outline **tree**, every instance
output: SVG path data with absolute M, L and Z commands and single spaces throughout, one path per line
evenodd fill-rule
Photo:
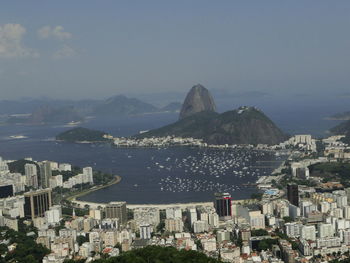
M 268 232 L 264 229 L 254 229 L 256 230 L 252 230 L 251 233 L 252 236 L 264 236 L 268 235 Z
M 80 235 L 78 236 L 77 237 L 77 241 L 80 247 L 83 243 L 84 243 L 89 241 L 87 237 L 85 236 Z
M 164 232 L 165 224 L 165 223 L 166 222 L 162 221 L 157 225 L 156 230 L 157 232 L 162 233 Z
M 252 194 L 251 195 L 251 199 L 256 199 L 260 201 L 262 200 L 263 193 L 254 193 Z
M 268 239 L 264 239 L 259 242 L 258 246 L 258 250 L 260 251 L 270 249 L 272 248 L 272 245 L 277 244 L 277 239 L 273 239 L 269 238 Z
M 3 255 L 7 253 L 8 251 L 7 246 L 4 244 L 0 244 L 0 255 Z
M 286 223 L 292 222 L 293 221 L 291 217 L 287 216 L 286 216 L 284 217 L 283 218 L 283 219 L 285 222 Z

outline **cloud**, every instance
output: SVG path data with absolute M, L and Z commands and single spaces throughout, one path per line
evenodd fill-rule
M 22 25 L 18 24 L 5 24 L 0 26 L 0 57 L 10 58 L 23 57 L 36 57 L 40 55 L 31 49 L 24 46 L 22 42 L 24 36 L 26 32 L 26 30 Z
M 71 57 L 75 55 L 76 53 L 76 51 L 72 48 L 67 45 L 63 45 L 63 47 L 58 50 L 55 53 L 54 51 L 53 58 L 56 59 L 61 59 Z
M 61 26 L 52 27 L 50 26 L 44 26 L 37 31 L 39 38 L 43 39 L 47 39 L 52 38 L 57 39 L 62 41 L 63 40 L 70 39 L 72 36 L 73 35 L 69 32 L 64 31 L 64 28 Z

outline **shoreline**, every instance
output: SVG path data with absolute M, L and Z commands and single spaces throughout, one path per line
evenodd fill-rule
M 178 203 L 158 204 L 130 204 L 126 203 L 126 207 L 129 209 L 144 208 L 157 208 L 161 210 L 165 210 L 166 208 L 179 207 L 183 209 L 190 208 L 198 206 L 207 206 L 214 207 L 214 202 L 212 201 L 204 201 L 200 202 L 201 201 L 197 202 Z M 104 208 L 109 203 L 101 203 L 84 201 L 74 200 L 73 203 L 76 207 L 83 208 L 87 205 L 91 208 Z M 247 198 L 249 199 L 232 200 L 232 204 L 245 203 L 251 203 L 255 201 L 255 199 Z M 123 201 L 111 201 L 117 203 Z
M 122 149 L 163 149 L 180 147 L 181 148 L 190 148 L 211 149 L 222 150 L 243 149 L 256 150 L 261 151 L 274 152 L 285 151 L 282 149 L 273 149 L 268 147 L 266 148 L 260 148 L 256 146 L 247 144 L 237 144 L 229 145 L 221 144 L 217 145 L 213 144 L 205 145 L 180 144 L 152 145 L 148 146 L 142 145 L 118 145 L 108 140 L 104 141 L 72 141 L 53 139 L 56 142 L 62 143 L 83 144 L 106 144 L 110 145 L 115 148 Z
M 71 202 L 80 202 L 77 198 L 81 197 L 96 191 L 99 190 L 106 188 L 115 184 L 118 184 L 122 179 L 122 177 L 118 175 L 116 175 L 114 179 L 110 182 L 104 185 L 96 186 L 94 189 L 94 187 L 75 194 L 66 198 L 65 199 Z

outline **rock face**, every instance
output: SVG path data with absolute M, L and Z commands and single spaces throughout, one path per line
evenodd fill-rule
M 179 118 L 182 119 L 190 116 L 197 113 L 205 111 L 211 112 L 215 112 L 216 111 L 216 107 L 213 99 L 210 93 L 206 88 L 199 84 L 198 84 L 194 86 L 193 86 L 187 95 L 181 109 Z

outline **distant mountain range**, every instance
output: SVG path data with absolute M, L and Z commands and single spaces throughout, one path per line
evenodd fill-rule
M 32 113 L 28 115 L 20 116 L 12 116 L 7 119 L 7 123 L 16 123 L 36 125 L 54 123 L 61 123 L 78 122 L 83 121 L 84 118 L 81 116 L 73 106 L 69 106 L 58 108 L 54 108 L 45 104 L 44 106 L 41 106 Z
M 0 101 L 0 108 L 1 114 L 10 115 L 6 123 L 39 124 L 62 123 L 77 122 L 82 121 L 87 117 L 91 116 L 98 117 L 106 117 L 123 116 L 162 112 L 177 112 L 181 109 L 181 104 L 176 102 L 171 103 L 165 107 L 159 108 L 153 105 L 134 98 L 129 98 L 123 95 L 119 95 L 107 99 L 106 101 L 92 100 L 69 101 L 61 100 L 44 100 L 22 101 Z M 18 113 L 28 113 L 24 115 L 18 115 Z
M 348 111 L 346 112 L 340 113 L 333 115 L 329 117 L 328 118 L 328 119 L 333 120 L 350 120 L 350 111 Z
M 180 120 L 171 124 L 136 136 L 141 137 L 164 136 L 173 135 L 181 137 L 190 137 L 202 139 L 206 142 L 212 144 L 277 144 L 287 139 L 289 137 L 281 131 L 263 112 L 253 107 L 241 107 L 235 110 L 225 112 L 221 114 L 215 112 L 215 104 L 208 90 L 200 85 L 196 85 L 191 89 L 186 98 L 180 116 Z
M 93 115 L 105 116 L 118 115 L 132 115 L 137 114 L 150 113 L 155 112 L 159 110 L 157 107 L 134 98 L 129 98 L 123 95 L 119 95 L 108 99 L 99 105 L 92 111 Z

